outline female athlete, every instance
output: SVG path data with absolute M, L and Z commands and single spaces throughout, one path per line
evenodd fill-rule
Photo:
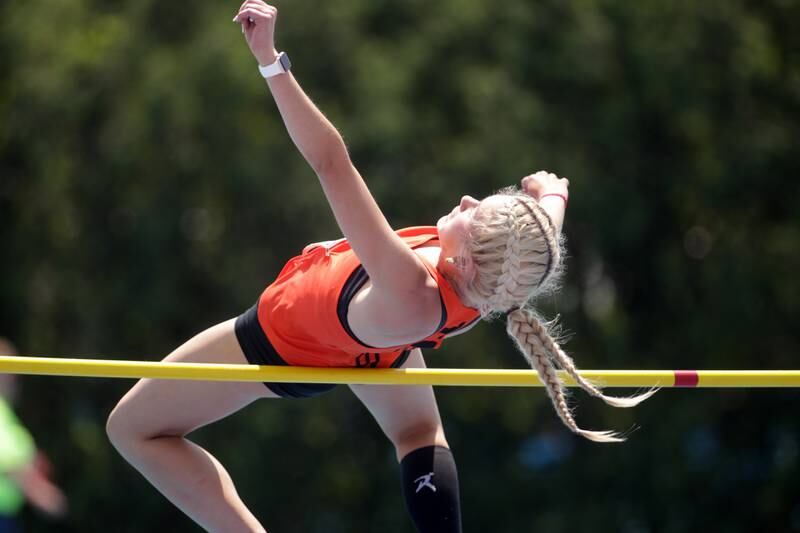
M 480 201 L 467 195 L 433 227 L 423 226 L 393 231 L 351 161 L 341 135 L 308 98 L 290 72 L 290 62 L 273 45 L 277 9 L 259 0 L 246 0 L 233 20 L 241 27 L 294 143 L 317 175 L 345 239 L 309 245 L 287 264 L 250 310 L 198 334 L 169 355 L 165 361 L 345 367 L 425 367 L 420 348 L 437 348 L 445 337 L 465 332 L 481 319 L 506 315 L 509 335 L 542 379 L 559 416 L 572 431 L 597 442 L 621 441 L 615 433 L 583 430 L 577 426 L 568 408 L 556 368 L 565 369 L 586 391 L 614 406 L 629 407 L 648 397 L 652 392 L 632 398 L 610 398 L 580 377 L 573 364 L 526 303 L 536 294 L 553 287 L 562 259 L 560 234 L 568 196 L 568 181 L 542 171 L 521 179 L 521 190 L 511 186 Z M 227 472 L 214 457 L 185 437 L 193 430 L 224 417 L 261 398 L 310 397 L 332 389 L 332 385 L 140 380 L 121 400 L 108 418 L 107 431 L 118 451 L 175 505 L 208 531 L 266 531 L 240 499 Z M 462 531 L 456 466 L 444 433 L 432 386 L 351 386 L 353 392 L 371 413 L 394 446 L 401 467 L 403 490 L 410 516 L 421 533 L 453 533 Z

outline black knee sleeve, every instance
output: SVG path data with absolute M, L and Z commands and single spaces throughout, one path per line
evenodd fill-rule
M 439 446 L 429 446 L 414 450 L 405 456 L 401 462 L 403 491 L 408 511 L 419 533 L 461 533 L 461 521 L 459 491 L 457 470 L 452 452 L 447 448 Z

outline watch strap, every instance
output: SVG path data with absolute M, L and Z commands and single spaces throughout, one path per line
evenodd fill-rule
M 284 52 L 280 52 L 275 60 L 272 64 L 264 66 L 260 65 L 258 68 L 260 73 L 265 79 L 288 72 L 291 67 L 291 63 L 289 60 L 288 55 Z

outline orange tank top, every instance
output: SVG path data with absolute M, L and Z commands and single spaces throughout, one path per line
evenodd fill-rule
M 472 327 L 480 318 L 480 313 L 475 309 L 463 305 L 453 287 L 427 259 L 420 257 L 437 283 L 442 303 L 442 319 L 436 331 L 426 338 L 409 345 L 381 348 L 365 345 L 352 332 L 347 322 L 347 312 L 350 301 L 368 280 L 368 275 L 353 250 L 345 239 L 307 246 L 302 254 L 289 260 L 273 283 L 262 293 L 258 303 L 258 320 L 269 341 L 287 364 L 295 366 L 362 367 L 396 367 L 402 365 L 412 348 L 438 348 L 445 337 Z M 403 228 L 395 232 L 413 249 L 438 239 L 437 228 L 429 226 Z

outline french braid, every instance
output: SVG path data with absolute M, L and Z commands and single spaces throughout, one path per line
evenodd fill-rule
M 643 394 L 630 397 L 617 397 L 604 395 L 599 388 L 592 384 L 580 375 L 571 357 L 569 357 L 552 337 L 548 333 L 545 328 L 539 324 L 537 333 L 544 348 L 561 368 L 567 372 L 578 384 L 581 388 L 591 395 L 602 400 L 607 404 L 615 407 L 624 408 L 634 407 L 657 392 L 657 389 L 653 389 Z
M 575 433 L 595 442 L 620 442 L 625 439 L 612 431 L 594 431 L 582 429 L 577 425 L 567 404 L 564 388 L 546 348 L 542 341 L 542 334 L 543 328 L 537 317 L 531 311 L 524 309 L 518 309 L 508 314 L 507 331 L 530 364 L 536 369 L 559 416 L 566 426 Z
M 470 251 L 476 270 L 476 275 L 465 288 L 465 292 L 471 296 L 471 301 L 481 302 L 480 308 L 484 317 L 496 314 L 508 308 L 511 302 L 526 301 L 531 295 L 532 289 L 545 289 L 544 284 L 553 278 L 560 264 L 560 246 L 549 218 L 535 202 L 531 208 L 522 197 L 532 201 L 528 195 L 522 195 L 515 201 L 493 213 L 491 219 L 473 223 Z
M 536 369 L 561 420 L 574 432 L 596 442 L 619 442 L 625 439 L 615 432 L 583 430 L 577 425 L 567 404 L 565 390 L 556 369 L 563 369 L 589 394 L 614 407 L 632 407 L 653 395 L 656 389 L 633 397 L 607 396 L 596 386 L 581 376 L 573 361 L 552 337 L 534 312 L 524 305 L 536 296 L 553 287 L 562 268 L 563 248 L 557 229 L 548 215 L 533 198 L 513 187 L 499 190 L 497 195 L 509 197 L 505 205 L 473 219 L 470 235 L 469 250 L 477 274 L 461 287 L 471 302 L 476 302 L 484 318 L 504 314 L 507 318 L 507 331 L 531 366 Z
M 490 301 L 493 304 L 511 299 L 517 294 L 520 285 L 519 278 L 521 277 L 520 244 L 523 224 L 521 222 L 520 217 L 514 216 L 513 210 L 509 210 L 508 215 L 506 218 L 507 237 L 502 254 L 501 273 L 497 280 L 495 289 Z

